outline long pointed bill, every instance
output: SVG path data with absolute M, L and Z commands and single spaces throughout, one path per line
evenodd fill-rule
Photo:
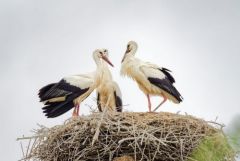
M 106 56 L 102 56 L 103 60 L 107 62 L 107 63 L 113 67 L 114 67 L 114 66 Z
M 125 60 L 127 53 L 131 52 L 130 51 L 129 47 L 127 47 L 127 49 L 122 59 L 121 63 L 123 63 L 124 59 Z
M 123 63 L 124 60 L 126 56 L 126 53 L 125 53 L 122 59 L 121 63 Z

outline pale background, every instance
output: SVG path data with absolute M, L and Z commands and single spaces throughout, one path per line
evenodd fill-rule
M 95 70 L 95 66 L 92 56 L 92 51 L 97 48 L 107 48 L 110 53 L 110 59 L 116 67 L 111 69 L 115 80 L 119 83 L 123 94 L 123 102 L 130 105 L 124 108 L 129 111 L 147 111 L 147 101 L 144 95 L 138 88 L 135 82 L 129 79 L 120 77 L 119 73 L 121 60 L 129 40 L 135 40 L 139 46 L 136 56 L 142 59 L 171 69 L 176 80 L 176 86 L 183 96 L 185 100 L 179 105 L 168 102 L 159 109 L 163 111 L 187 113 L 208 120 L 214 120 L 218 116 L 218 122 L 229 125 L 234 116 L 240 113 L 239 103 L 240 77 L 240 1 L 220 0 L 163 0 L 159 1 L 147 0 L 97 0 L 93 1 L 89 0 L 84 1 L 76 0 L 69 1 L 55 0 L 8 0 L 0 2 L 0 67 L 1 81 L 0 106 L 1 110 L 0 115 L 0 152 L 1 160 L 8 161 L 14 161 L 21 158 L 21 150 L 16 138 L 25 135 L 31 135 L 30 130 L 37 127 L 37 123 L 42 124 L 49 127 L 61 123 L 71 116 L 71 111 L 55 119 L 46 119 L 41 110 L 42 105 L 37 97 L 38 89 L 51 82 L 59 81 L 62 77 L 73 74 L 83 73 Z M 87 114 L 89 110 L 87 105 L 95 105 L 94 99 L 95 93 L 81 104 L 81 114 Z M 161 99 L 156 97 L 152 99 L 155 107 Z

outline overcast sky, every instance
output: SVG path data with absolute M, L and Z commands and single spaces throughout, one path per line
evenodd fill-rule
M 0 117 L 0 152 L 1 160 L 15 161 L 21 157 L 20 143 L 14 140 L 23 134 L 30 135 L 30 130 L 37 127 L 37 123 L 42 124 L 49 127 L 61 123 L 71 116 L 71 111 L 55 119 L 45 119 L 41 109 L 42 105 L 37 96 L 38 90 L 43 86 L 49 83 L 58 81 L 64 76 L 94 71 L 96 67 L 92 58 L 92 52 L 97 48 L 108 48 L 111 61 L 116 66 L 111 69 L 114 78 L 119 84 L 122 91 L 124 104 L 129 104 L 123 110 L 147 112 L 147 100 L 134 81 L 127 78 L 121 78 L 119 74 L 120 62 L 126 48 L 128 41 L 133 40 L 137 42 L 139 46 L 136 56 L 144 60 L 149 61 L 172 70 L 176 81 L 175 85 L 185 99 L 179 106 L 168 101 L 159 111 L 175 112 L 180 111 L 208 120 L 214 120 L 217 116 L 219 122 L 227 125 L 235 115 L 240 113 L 239 101 L 240 77 L 240 1 L 220 0 L 167 0 L 163 1 L 143 0 L 88 0 L 84 1 L 76 0 L 69 1 L 55 0 L 6 0 L 0 2 L 0 65 L 1 81 L 0 106 L 1 110 Z M 80 113 L 86 115 L 89 111 L 88 105 L 95 105 L 94 99 L 95 93 L 82 103 Z M 155 96 L 152 100 L 154 107 L 163 99 Z

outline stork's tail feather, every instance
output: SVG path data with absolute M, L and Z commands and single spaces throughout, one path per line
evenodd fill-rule
M 38 94 L 40 99 L 40 102 L 45 101 L 44 98 L 45 93 L 51 89 L 55 84 L 56 86 L 56 83 L 53 83 L 49 84 L 45 86 L 40 89 Z
M 172 85 L 171 90 L 170 91 L 164 90 L 170 97 L 169 98 L 173 97 L 175 99 L 171 99 L 173 102 L 178 103 L 179 103 L 183 101 L 183 98 L 177 89 Z
M 176 88 L 174 86 L 174 95 L 173 96 L 177 99 L 179 103 L 183 101 L 183 98 Z
M 47 106 L 46 106 L 41 109 L 43 109 L 43 113 L 45 113 L 45 116 L 49 118 L 52 118 L 57 117 L 65 113 L 74 107 L 73 99 L 75 99 L 75 97 L 71 96 L 69 96 L 66 101 L 62 102 L 49 102 L 48 101 Z
M 173 92 L 175 93 L 170 93 L 166 91 L 163 91 L 163 93 L 166 97 L 167 95 L 167 98 L 175 103 L 177 103 L 177 104 L 183 101 L 183 97 L 178 93 L 177 94 L 178 91 Z

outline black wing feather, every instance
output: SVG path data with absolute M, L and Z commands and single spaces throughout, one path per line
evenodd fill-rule
M 40 89 L 38 94 L 40 98 L 42 98 L 44 94 L 48 91 L 54 86 L 56 85 L 56 83 L 53 83 L 49 84 L 45 86 Z
M 44 112 L 46 117 L 47 116 L 49 118 L 53 118 L 61 115 L 73 108 L 74 106 L 73 100 L 83 94 L 88 91 L 89 88 L 81 89 L 79 87 L 79 91 L 67 96 L 66 100 L 62 102 L 47 102 L 46 106 L 42 108 L 43 110 L 43 114 Z
M 48 100 L 52 98 L 61 97 L 69 95 L 73 93 L 75 93 L 79 91 L 80 90 L 82 90 L 79 87 L 73 86 L 68 83 L 63 79 L 57 83 L 50 84 L 44 87 L 39 90 L 39 95 L 41 103 L 43 101 L 44 101 Z
M 69 100 L 71 101 L 57 102 L 55 102 L 48 105 L 42 108 L 43 109 L 43 113 L 45 113 L 45 116 L 49 118 L 53 118 L 61 115 L 68 111 L 74 107 L 73 101 Z
M 174 77 L 169 73 L 172 71 L 166 68 L 159 68 L 160 71 L 163 72 L 172 84 L 176 82 L 175 81 Z
M 102 110 L 100 100 L 100 93 L 98 91 L 97 96 L 97 106 L 99 111 L 102 112 Z
M 165 91 L 174 97 L 180 102 L 182 101 L 182 97 L 180 93 L 178 91 L 173 85 L 170 81 L 171 80 L 164 78 L 166 79 L 162 79 L 149 77 L 148 79 L 150 82 L 151 83 Z
M 122 100 L 118 95 L 117 97 L 116 91 L 114 91 L 114 95 L 116 104 L 116 108 L 117 112 L 122 112 Z
M 39 95 L 40 101 L 48 101 L 44 103 L 46 106 L 42 108 L 44 110 L 43 111 L 48 118 L 51 118 L 59 116 L 73 108 L 74 106 L 73 100 L 89 90 L 89 88 L 82 89 L 78 87 L 72 85 L 67 82 L 65 81 L 67 80 L 62 79 L 61 81 L 57 83 L 53 83 L 48 85 L 44 87 L 39 90 Z M 49 99 L 56 98 L 58 97 L 65 97 L 65 100 L 60 102 L 53 102 L 49 101 Z

